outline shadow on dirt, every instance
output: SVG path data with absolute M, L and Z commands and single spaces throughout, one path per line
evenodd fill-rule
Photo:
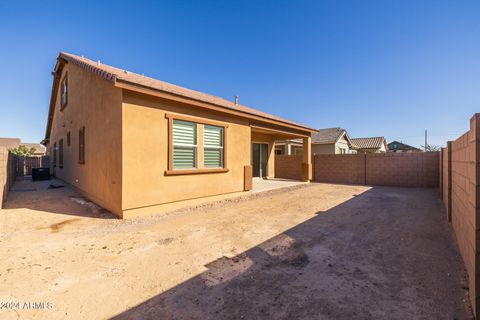
M 463 264 L 448 226 L 444 221 L 444 212 L 436 191 L 432 189 L 417 189 L 375 187 L 325 212 L 320 212 L 313 218 L 233 258 L 223 257 L 206 265 L 207 271 L 118 315 L 113 319 L 371 319 L 470 319 L 469 305 L 465 302 L 467 291 L 463 288 L 466 284 Z

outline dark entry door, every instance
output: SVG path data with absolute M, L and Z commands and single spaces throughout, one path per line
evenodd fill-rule
M 252 143 L 252 159 L 253 173 L 253 177 L 267 177 L 268 157 L 268 144 L 256 143 Z

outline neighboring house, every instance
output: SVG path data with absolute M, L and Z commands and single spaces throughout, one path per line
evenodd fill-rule
M 233 102 L 150 78 L 67 53 L 60 53 L 55 67 L 45 142 L 50 152 L 52 173 L 58 178 L 73 186 L 88 198 L 121 217 L 130 217 L 157 213 L 186 205 L 195 205 L 199 198 L 244 191 L 252 189 L 253 177 L 274 177 L 274 141 L 301 139 L 303 146 L 302 178 L 305 182 L 311 179 L 311 134 L 317 130 Z
M 388 149 L 386 141 L 387 140 L 383 137 L 370 137 L 366 138 L 353 138 L 351 139 L 352 143 L 356 146 L 358 154 L 359 153 L 386 153 Z
M 34 156 L 42 156 L 46 154 L 46 150 L 45 146 L 42 145 L 37 143 L 22 143 L 20 138 L 0 138 L 0 146 L 4 146 L 8 149 L 17 148 L 21 145 L 22 145 L 28 148 L 33 148 L 35 149 Z
M 388 152 L 422 152 L 422 150 L 420 149 L 401 142 L 395 141 L 388 143 Z
M 317 133 L 312 133 L 312 154 L 347 154 L 356 153 L 356 149 L 347 133 L 345 129 L 341 128 L 326 128 L 324 129 L 319 129 Z
M 293 140 L 275 141 L 275 155 L 299 155 L 299 156 L 303 154 L 303 144 L 301 139 L 297 139 Z

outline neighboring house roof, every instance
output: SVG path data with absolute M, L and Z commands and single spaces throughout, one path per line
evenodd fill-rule
M 384 137 L 368 137 L 366 138 L 353 138 L 351 139 L 352 143 L 360 149 L 380 149 L 382 145 L 382 144 L 386 145 L 386 141 Z
M 260 111 L 211 95 L 192 90 L 138 74 L 111 66 L 69 53 L 61 52 L 58 57 L 54 73 L 56 72 L 60 64 L 67 62 L 73 63 L 84 69 L 112 82 L 118 87 L 129 89 L 131 88 L 119 84 L 132 85 L 138 88 L 146 88 L 210 104 L 221 107 L 226 110 L 238 111 L 247 115 L 252 115 L 286 124 L 292 125 L 301 129 L 316 133 L 315 129 Z M 48 139 L 49 133 L 49 129 L 53 116 L 53 107 L 51 102 L 46 136 Z M 55 89 L 52 87 L 52 101 L 56 98 L 53 93 Z M 54 79 L 54 87 L 56 86 Z
M 313 133 L 311 138 L 313 144 L 325 144 L 336 143 L 342 136 L 344 134 L 346 135 L 346 139 L 350 142 L 351 139 L 348 136 L 345 129 L 337 127 L 338 128 L 332 128 L 318 129 L 318 133 Z
M 45 154 L 46 150 L 45 146 L 42 145 L 37 143 L 22 143 L 20 138 L 0 138 L 0 146 L 6 147 L 8 149 L 16 148 L 20 146 L 21 145 L 25 146 L 28 148 L 35 148 L 35 154 Z
M 420 149 L 404 143 L 396 141 L 393 141 L 388 144 L 388 150 L 391 151 L 395 151 L 399 150 L 404 151 L 416 151 L 421 152 L 422 150 Z
M 0 138 L 0 146 L 6 147 L 8 149 L 12 148 L 16 148 L 20 145 L 21 141 L 19 138 Z
M 40 144 L 36 143 L 22 143 L 19 145 L 23 145 L 27 147 L 28 148 L 34 148 L 35 150 L 35 154 L 45 154 L 46 152 L 46 147 Z

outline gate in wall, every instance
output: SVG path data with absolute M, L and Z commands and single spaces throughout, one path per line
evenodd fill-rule
M 36 168 L 49 167 L 50 164 L 48 156 L 34 156 L 32 157 L 17 157 L 17 176 L 21 177 L 24 176 L 30 176 L 33 168 Z

